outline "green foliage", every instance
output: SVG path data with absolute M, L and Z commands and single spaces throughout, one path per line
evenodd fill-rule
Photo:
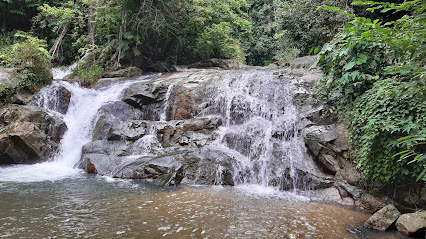
M 251 37 L 251 23 L 248 21 L 247 10 L 250 6 L 246 0 L 228 0 L 224 1 L 206 0 L 202 1 L 198 0 L 192 0 L 188 1 L 181 1 L 178 11 L 178 25 L 173 24 L 177 19 L 169 19 L 174 21 L 166 28 L 172 44 L 169 48 L 176 54 L 176 61 L 182 63 L 188 63 L 202 59 L 213 58 L 234 58 L 243 62 L 245 59 L 245 48 L 242 43 L 248 41 Z
M 31 88 L 38 85 L 47 84 L 51 81 L 52 77 L 50 70 L 50 64 L 51 58 L 46 49 L 45 50 L 46 45 L 44 41 L 20 31 L 15 34 L 15 37 L 20 38 L 20 42 L 14 44 L 10 53 L 2 56 L 1 58 L 5 59 L 7 66 L 18 68 L 18 77 L 20 78 L 19 87 L 22 88 Z
M 8 67 L 8 62 L 4 58 L 8 56 L 7 54 L 11 52 L 12 50 L 12 46 L 14 42 L 13 34 L 9 33 L 10 34 L 0 34 L 0 67 Z
M 423 170 L 418 175 L 416 180 L 420 180 L 426 181 L 426 128 L 424 128 L 416 135 L 412 135 L 408 136 L 398 139 L 398 140 L 403 148 L 407 149 L 394 155 L 394 157 L 399 156 L 399 161 L 407 161 L 407 159 L 411 159 L 407 164 L 417 163 L 421 166 L 423 163 Z
M 424 162 L 410 160 L 409 156 L 398 160 L 392 156 L 405 149 L 398 139 L 408 135 L 419 135 L 426 127 L 426 84 L 425 80 L 426 38 L 425 1 L 415 0 L 399 4 L 368 2 L 354 2 L 355 5 L 367 4 L 373 7 L 368 9 L 372 11 L 379 9 L 383 12 L 392 11 L 401 11 L 412 12 L 412 16 L 406 15 L 395 21 L 385 23 L 362 17 L 355 17 L 330 43 L 325 45 L 319 54 L 318 65 L 323 71 L 325 76 L 319 84 L 320 88 L 318 95 L 320 99 L 333 103 L 349 123 L 349 128 L 353 155 L 357 165 L 369 179 L 385 182 L 408 181 L 418 178 L 424 169 Z M 338 11 L 346 15 L 351 15 L 336 8 L 327 7 L 329 10 Z
M 2 41 L 9 43 L 16 42 L 14 45 L 7 45 L 1 48 L 0 49 L 0 59 L 2 59 L 0 66 L 3 67 L 11 67 L 16 68 L 16 76 L 19 80 L 15 87 L 4 87 L 0 89 L 0 106 L 6 104 L 13 95 L 20 90 L 23 89 L 31 90 L 41 85 L 49 84 L 52 79 L 52 75 L 50 71 L 50 62 L 51 58 L 45 48 L 46 46 L 45 42 L 23 32 L 18 31 L 15 35 L 16 39 L 12 39 L 9 35 L 2 38 Z
M 101 74 L 103 71 L 103 69 L 98 63 L 90 64 L 88 64 L 85 60 L 81 61 L 77 64 L 76 71 L 77 75 L 83 79 L 83 84 L 85 85 L 89 85 L 95 82 L 96 82 L 96 80 L 100 78 Z
M 277 45 L 277 52 L 275 55 L 275 60 L 283 60 L 281 56 L 286 56 L 287 52 L 293 49 L 299 50 L 301 55 L 307 55 L 311 49 L 320 46 L 329 41 L 335 36 L 339 29 L 347 23 L 348 19 L 344 16 L 325 11 L 317 10 L 318 7 L 324 4 L 337 7 L 346 7 L 341 1 L 327 0 L 292 0 L 290 1 L 273 1 L 276 3 L 278 10 L 275 17 L 279 28 L 277 28 L 275 38 L 279 40 L 278 43 L 285 43 Z

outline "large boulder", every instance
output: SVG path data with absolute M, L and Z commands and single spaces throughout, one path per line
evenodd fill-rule
M 387 197 L 382 195 L 378 196 L 374 196 L 371 194 L 366 192 L 364 193 L 363 193 L 359 200 L 360 204 L 361 207 L 367 210 L 375 212 L 389 204 L 392 203 L 392 200 Z
M 63 135 L 67 128 L 64 122 L 57 117 L 49 115 L 36 106 L 11 105 L 0 110 L 0 164 L 14 164 L 39 162 L 48 160 L 56 151 L 59 143 Z
M 395 206 L 391 204 L 389 204 L 378 211 L 374 214 L 365 222 L 364 226 L 377 230 L 381 231 L 385 231 L 387 229 L 398 219 L 401 214 Z
M 119 120 L 135 120 L 141 118 L 141 112 L 137 110 L 131 106 L 121 101 L 113 101 L 115 102 L 110 102 L 102 106 L 98 111 L 95 125 L 92 138 L 94 140 L 104 140 L 108 139 L 109 133 L 112 127 L 113 127 L 121 121 Z
M 398 230 L 398 231 L 406 235 L 418 234 L 422 233 L 423 235 L 425 234 L 426 226 L 426 211 L 421 211 L 419 212 L 413 213 L 409 213 L 401 215 L 396 222 L 396 226 Z

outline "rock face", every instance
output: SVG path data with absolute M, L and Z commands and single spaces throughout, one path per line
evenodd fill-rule
M 425 234 L 426 224 L 426 211 L 420 211 L 422 212 L 404 214 L 399 217 L 396 223 L 396 228 L 397 226 L 398 231 L 406 235 L 419 234 Z
M 378 211 L 374 214 L 366 221 L 364 225 L 367 227 L 377 230 L 382 231 L 384 231 L 396 221 L 401 214 L 395 206 L 391 204 L 389 204 Z
M 59 142 L 67 128 L 64 122 L 59 118 L 49 115 L 37 107 L 32 106 L 12 105 L 0 111 L 0 164 L 31 163 L 48 160 L 56 150 Z
M 32 97 L 30 104 L 36 106 L 43 108 L 46 111 L 53 112 L 57 112 L 61 114 L 66 114 L 68 109 L 71 97 L 71 92 L 66 89 L 66 88 L 55 83 L 54 83 L 42 89 Z
M 287 90 L 294 79 L 288 76 L 274 76 L 269 70 L 257 69 L 246 71 L 201 70 L 191 69 L 172 74 L 168 74 L 151 80 L 135 82 L 124 91 L 122 101 L 108 103 L 99 110 L 93 133 L 93 141 L 84 146 L 79 166 L 88 172 L 117 177 L 151 179 L 160 184 L 174 185 L 180 182 L 202 184 L 233 185 L 243 183 L 259 183 L 277 187 L 284 190 L 316 188 L 326 188 L 334 185 L 333 174 L 328 175 L 318 169 L 304 145 L 302 131 L 308 126 L 302 125 L 312 119 L 308 127 L 318 126 L 315 122 L 320 121 L 312 110 L 303 117 L 303 122 L 299 120 L 298 108 L 303 108 L 304 104 L 292 100 L 298 93 L 297 89 Z M 347 147 L 329 132 L 330 138 L 316 137 L 328 148 L 331 144 L 337 155 L 343 155 Z M 327 122 L 333 129 L 338 127 Z M 324 154 L 317 151 L 317 155 Z

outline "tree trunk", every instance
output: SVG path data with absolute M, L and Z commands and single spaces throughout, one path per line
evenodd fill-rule
M 62 40 L 66 34 L 68 30 L 69 24 L 68 24 L 63 27 L 65 28 L 63 28 L 61 33 L 57 39 L 55 43 L 49 51 L 49 53 L 52 57 L 53 56 L 58 53 L 58 49 L 61 44 Z
M 8 12 L 8 4 L 6 1 L 5 6 L 3 6 L 1 7 L 0 16 L 1 24 L 0 29 L 2 33 L 6 33 L 7 31 L 7 23 L 6 16 Z

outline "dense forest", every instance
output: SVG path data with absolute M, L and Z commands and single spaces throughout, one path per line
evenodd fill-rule
M 423 183 L 426 179 L 426 81 L 426 0 L 405 1 L 399 0 L 382 2 L 366 1 L 359 2 L 330 0 L 221 0 L 72 0 L 68 1 L 48 0 L 0 0 L 1 27 L 0 48 L 1 67 L 18 67 L 22 88 L 50 82 L 50 64 L 67 65 L 79 60 L 77 72 L 82 78 L 96 80 L 105 71 L 132 65 L 145 70 L 157 62 L 182 65 L 213 58 L 236 59 L 246 64 L 266 66 L 274 62 L 285 62 L 297 57 L 312 54 L 318 54 L 317 66 L 324 72 L 324 78 L 319 84 L 318 99 L 331 105 L 330 111 L 338 114 L 342 121 L 347 122 L 351 145 L 351 158 L 368 180 L 390 184 Z M 11 93 L 2 89 L 2 97 Z

